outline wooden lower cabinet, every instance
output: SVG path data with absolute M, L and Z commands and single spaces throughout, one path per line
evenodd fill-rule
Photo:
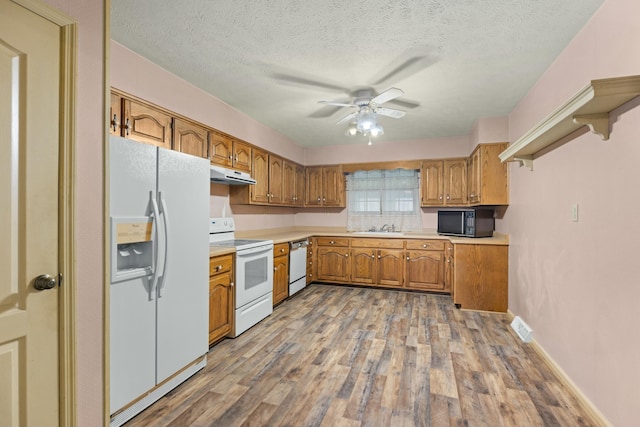
M 289 296 L 288 286 L 289 258 L 288 260 L 289 250 L 289 243 L 281 243 L 274 245 L 274 255 L 273 294 L 273 305 L 279 304 Z
M 404 284 L 404 251 L 395 249 L 379 249 L 376 256 L 377 262 L 377 284 L 387 287 L 402 287 Z
M 416 250 L 410 250 L 406 252 L 405 275 L 405 287 L 413 289 L 436 291 L 445 291 L 444 280 L 444 251 Z
M 348 247 L 328 246 L 322 246 L 318 242 L 317 251 L 317 275 L 316 279 L 320 281 L 338 282 L 342 283 L 350 281 L 351 263 L 351 259 L 349 256 L 350 249 Z
M 453 289 L 452 291 L 454 304 L 461 308 L 468 309 L 489 311 L 506 312 L 508 307 L 508 246 L 481 244 L 455 244 L 454 249 Z
M 210 258 L 209 299 L 209 345 L 213 344 L 228 335 L 233 330 L 234 308 L 233 255 L 224 255 Z
M 351 281 L 355 284 L 371 285 L 376 283 L 377 279 L 377 268 L 376 250 L 364 248 L 355 248 L 351 250 Z

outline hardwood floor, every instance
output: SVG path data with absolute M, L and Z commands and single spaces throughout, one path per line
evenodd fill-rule
M 314 284 L 275 308 L 273 315 L 235 339 L 227 339 L 212 348 L 205 368 L 129 422 L 127 426 L 494 426 L 585 426 L 594 424 L 580 408 L 577 402 L 547 368 L 534 350 L 521 342 L 510 329 L 506 315 L 457 310 L 449 296 L 363 288 Z

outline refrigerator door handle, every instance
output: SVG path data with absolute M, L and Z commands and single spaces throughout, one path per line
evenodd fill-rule
M 163 216 L 165 239 L 165 247 L 162 273 L 162 277 L 158 285 L 158 297 L 162 297 L 164 286 L 166 282 L 167 272 L 167 261 L 169 253 L 169 243 L 170 227 L 169 216 L 165 201 L 162 196 L 162 192 L 158 192 L 158 196 L 160 203 L 160 211 Z
M 154 197 L 154 191 L 149 191 L 150 197 L 151 207 L 153 214 L 153 218 L 155 225 L 154 248 L 154 252 L 152 264 L 152 269 L 153 273 L 150 279 L 149 298 L 149 302 L 153 300 L 158 279 L 158 255 L 159 251 L 157 246 L 158 242 L 159 211 L 158 205 Z

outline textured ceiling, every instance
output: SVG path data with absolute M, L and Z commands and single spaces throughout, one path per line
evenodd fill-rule
M 111 0 L 111 36 L 116 41 L 304 146 L 328 145 L 364 141 L 364 137 L 344 136 L 345 125 L 334 124 L 352 110 L 317 104 L 321 100 L 348 102 L 355 90 L 368 87 L 379 93 L 391 87 L 401 88 L 406 94 L 397 101 L 383 106 L 408 111 L 402 119 L 380 118 L 386 133 L 377 139 L 396 140 L 465 135 L 469 133 L 475 120 L 482 117 L 504 116 L 510 111 L 605 0 L 212 0 L 211 0 Z

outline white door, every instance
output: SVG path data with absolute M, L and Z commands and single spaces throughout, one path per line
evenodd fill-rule
M 2 275 L 0 282 L 0 426 L 51 426 L 59 424 L 58 361 L 58 288 L 39 291 L 34 288 L 34 279 L 40 275 L 48 274 L 55 278 L 59 271 L 58 248 L 58 188 L 60 27 L 8 0 L 0 0 L 0 269 Z

